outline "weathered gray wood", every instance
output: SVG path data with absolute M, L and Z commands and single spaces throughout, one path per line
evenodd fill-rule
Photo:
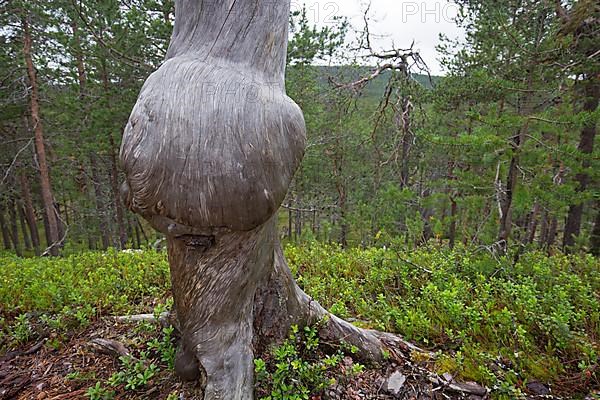
M 176 22 L 166 62 L 145 82 L 126 128 L 120 156 L 127 175 L 124 194 L 131 208 L 145 217 L 158 229 L 166 233 L 171 229 L 178 233 L 205 233 L 220 227 L 236 230 L 250 230 L 266 222 L 278 208 L 303 155 L 305 132 L 303 117 L 299 107 L 285 95 L 284 77 L 289 1 L 199 1 L 185 0 L 176 3 Z
M 140 214 L 167 237 L 174 301 L 182 341 L 175 363 L 176 372 L 184 379 L 201 381 L 205 399 L 249 400 L 253 397 L 253 354 L 286 337 L 291 324 L 305 325 L 329 317 L 320 334 L 330 340 L 344 340 L 358 347 L 362 358 L 381 361 L 384 349 L 412 350 L 395 336 L 359 329 L 331 315 L 297 287 L 285 261 L 278 238 L 275 213 L 281 204 L 304 152 L 305 130 L 302 112 L 285 94 L 284 80 L 290 0 L 177 0 L 175 25 L 166 61 L 145 83 L 125 129 L 120 157 L 126 176 L 122 196 L 130 209 Z

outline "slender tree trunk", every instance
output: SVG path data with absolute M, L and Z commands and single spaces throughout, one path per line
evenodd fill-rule
M 596 215 L 594 224 L 591 235 L 590 242 L 590 253 L 596 256 L 600 256 L 600 201 L 596 201 Z
M 124 248 L 127 241 L 127 237 L 124 220 L 124 212 L 122 202 L 119 191 L 118 176 L 118 168 L 116 152 L 116 147 L 112 133 L 108 132 L 109 143 L 110 147 L 111 167 L 111 188 L 116 217 L 116 221 L 119 235 L 119 247 Z M 107 102 L 108 108 L 110 111 L 110 83 L 105 59 L 103 59 L 101 65 L 101 71 L 104 93 L 108 101 Z
M 100 179 L 100 175 L 98 169 L 96 154 L 91 153 L 89 157 L 90 161 L 94 191 L 96 202 L 96 207 L 99 221 L 100 233 L 102 244 L 102 249 L 105 250 L 109 247 L 111 242 L 108 215 L 106 207 L 106 203 L 104 200 L 104 196 Z
M 68 227 L 70 224 L 70 218 L 69 209 L 72 205 L 72 203 L 70 200 L 69 196 L 65 195 L 64 197 L 63 195 L 63 201 L 64 217 L 65 223 Z
M 4 213 L 5 209 L 4 205 L 0 202 L 0 228 L 2 232 L 3 243 L 4 245 L 5 250 L 11 250 L 12 248 L 11 240 L 10 235 L 10 231 L 7 223 L 5 217 Z
M 125 248 L 127 241 L 127 233 L 125 228 L 123 204 L 120 196 L 118 180 L 118 171 L 116 151 L 116 146 L 112 135 L 109 135 L 111 158 L 111 187 L 114 201 L 114 205 L 116 212 L 116 220 L 119 233 L 119 244 L 121 249 Z
M 59 203 L 55 202 L 54 204 L 55 216 L 57 223 L 58 232 L 59 238 L 59 246 L 62 247 L 64 246 L 64 241 L 66 232 L 65 231 L 65 224 L 61 214 L 60 209 L 61 208 Z
M 410 152 L 413 140 L 413 135 L 411 129 L 411 114 L 413 106 L 410 100 L 407 96 L 406 98 L 401 99 L 401 114 L 396 116 L 397 120 L 397 125 L 401 126 L 402 134 L 402 148 L 401 157 L 400 180 L 400 188 L 403 189 L 407 187 L 409 183 L 409 170 Z
M 537 229 L 538 221 L 538 217 L 540 206 L 539 202 L 536 201 L 531 212 L 528 225 L 527 230 L 525 237 L 524 244 L 529 244 L 534 242 Z
M 551 219 L 547 237 L 546 247 L 549 249 L 555 244 L 557 236 L 558 226 L 558 220 L 556 216 L 553 216 Z
M 302 235 L 302 211 L 298 208 L 295 213 L 295 236 L 296 240 L 300 239 Z M 299 201 L 298 204 L 302 204 Z
M 576 174 L 575 179 L 577 183 L 576 191 L 577 195 L 574 203 L 570 205 L 565 227 L 563 241 L 563 247 L 566 252 L 575 244 L 575 238 L 580 234 L 584 203 L 581 199 L 583 194 L 588 188 L 590 181 L 590 176 L 587 170 L 591 164 L 589 157 L 593 153 L 597 121 L 593 119 L 585 125 L 581 133 L 578 149 L 582 156 L 581 167 L 581 171 Z M 585 97 L 583 110 L 587 112 L 593 112 L 597 109 L 600 99 L 600 78 L 593 76 L 585 84 L 584 93 Z
M 335 183 L 338 196 L 337 204 L 339 211 L 340 226 L 339 241 L 343 248 L 347 247 L 348 225 L 346 220 L 347 214 L 347 189 L 345 180 L 343 174 L 343 151 L 340 139 L 336 139 L 336 148 L 332 157 L 334 177 L 335 177 Z
M 22 256 L 22 250 L 20 245 L 18 229 L 18 213 L 16 209 L 16 203 L 14 199 L 10 199 L 8 203 L 8 207 L 10 222 L 10 234 L 11 240 L 17 256 Z
M 97 246 L 96 245 L 96 241 L 92 234 L 88 232 L 87 238 L 88 244 L 88 248 L 91 250 L 96 250 Z
M 42 219 L 44 228 L 44 232 L 46 241 L 46 245 L 48 248 L 51 247 L 52 243 L 50 233 L 48 219 L 46 213 L 44 213 L 46 212 L 42 213 Z
M 541 217 L 540 230 L 540 234 L 538 238 L 538 247 L 543 249 L 546 245 L 548 235 L 549 227 L 549 221 L 548 223 L 549 215 L 548 210 L 544 210 Z
M 29 24 L 29 15 L 22 17 L 23 41 L 23 52 L 27 69 L 30 87 L 30 111 L 34 129 L 36 150 L 39 166 L 41 192 L 45 213 L 48 223 L 48 229 L 49 253 L 54 256 L 58 255 L 58 245 L 59 239 L 57 222 L 54 207 L 53 197 L 50 180 L 48 165 L 46 159 L 46 153 L 44 141 L 42 120 L 40 114 L 38 88 L 36 74 L 36 70 L 32 60 L 32 39 Z
M 338 203 L 340 211 L 340 229 L 339 242 L 344 249 L 348 246 L 347 240 L 348 236 L 348 228 L 346 208 L 347 208 L 346 203 L 346 196 L 345 187 L 342 187 L 339 191 L 339 196 Z
M 30 235 L 28 231 L 28 226 L 26 222 L 26 216 L 24 208 L 21 204 L 17 203 L 17 206 L 19 214 L 19 220 L 23 237 L 24 246 L 25 250 L 31 250 L 32 248 L 32 244 Z

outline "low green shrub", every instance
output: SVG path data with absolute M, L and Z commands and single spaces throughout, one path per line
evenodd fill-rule
M 586 388 L 599 387 L 600 321 L 600 261 L 590 255 L 556 255 L 550 257 L 540 252 L 526 252 L 515 265 L 512 258 L 499 258 L 478 249 L 457 248 L 453 251 L 429 247 L 407 252 L 401 245 L 393 244 L 387 248 L 349 249 L 314 242 L 287 246 L 284 251 L 301 287 L 324 306 L 342 317 L 353 317 L 359 325 L 398 333 L 428 348 L 443 351 L 437 362 L 438 372 L 449 372 L 461 379 L 474 380 L 494 388 L 498 397 L 514 398 L 529 381 L 536 380 L 566 391 L 564 381 L 573 387 Z M 100 315 L 152 312 L 159 303 L 169 303 L 169 273 L 166 254 L 148 250 L 136 254 L 111 250 L 105 253 L 89 252 L 62 258 L 20 258 L 4 253 L 0 254 L 0 347 L 17 346 L 35 338 L 42 324 L 48 330 L 61 332 L 87 325 Z M 151 343 L 148 349 L 161 364 L 171 368 L 174 351 L 171 334 L 163 331 L 162 337 Z M 314 373 L 316 359 L 308 360 L 309 366 L 301 363 L 295 340 L 290 339 L 288 346 L 279 349 L 281 359 L 297 358 L 296 368 L 278 373 Z M 287 378 L 273 375 L 276 371 L 267 369 L 270 381 L 281 382 L 280 390 L 287 390 Z M 311 385 L 319 386 L 324 381 L 304 379 L 306 388 Z M 158 305 L 155 311 L 160 312 L 166 308 Z
M 293 325 L 289 337 L 282 344 L 274 348 L 267 357 L 254 359 L 256 378 L 256 395 L 261 400 L 276 400 L 280 399 L 295 400 L 307 400 L 312 395 L 319 395 L 328 387 L 336 383 L 336 378 L 339 379 L 339 368 L 344 357 L 344 352 L 340 348 L 333 354 L 327 354 L 321 350 L 318 334 L 318 325 L 300 329 Z M 354 374 L 362 372 L 364 366 L 354 362 L 347 373 Z
M 352 249 L 344 250 L 337 246 L 314 243 L 302 246 L 287 245 L 286 252 L 289 263 L 303 289 L 331 311 L 356 318 L 368 327 L 395 332 L 426 347 L 443 350 L 446 355 L 441 357 L 437 365 L 439 372 L 449 372 L 461 378 L 481 382 L 512 398 L 527 381 L 535 380 L 558 385 L 567 378 L 578 382 L 581 387 L 599 385 L 598 365 L 600 329 L 600 261 L 592 256 L 562 255 L 548 256 L 540 252 L 526 252 L 514 266 L 511 258 L 497 258 L 487 253 L 461 248 L 453 250 L 430 248 L 408 251 L 393 245 L 388 248 Z

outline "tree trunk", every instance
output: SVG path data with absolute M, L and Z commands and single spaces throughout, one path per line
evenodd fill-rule
M 23 237 L 24 246 L 25 250 L 31 250 L 32 246 L 31 237 L 28 231 L 28 226 L 26 222 L 26 216 L 25 211 L 23 205 L 18 201 L 17 206 L 19 214 L 19 220 Z
M 526 245 L 534 242 L 537 229 L 538 221 L 538 216 L 540 208 L 539 202 L 536 201 L 531 212 L 526 234 L 525 237 L 524 244 Z
M 2 232 L 2 234 L 3 242 L 5 250 L 10 250 L 13 248 L 12 247 L 9 228 L 6 221 L 4 214 L 4 210 L 5 210 L 4 206 L 0 203 L 0 228 Z
M 330 314 L 296 285 L 287 265 L 277 235 L 276 216 L 270 221 L 248 232 L 224 232 L 214 236 L 188 235 L 168 238 L 168 249 L 176 311 L 183 340 L 177 355 L 175 369 L 183 379 L 205 381 L 204 399 L 253 399 L 253 360 L 255 352 L 259 354 L 267 350 L 270 345 L 285 338 L 292 324 L 305 325 L 325 321 L 319 335 L 333 343 L 342 340 L 359 349 L 358 357 L 365 361 L 383 361 L 386 348 L 395 352 L 410 350 L 408 345 L 393 335 L 358 328 Z
M 125 248 L 127 241 L 127 233 L 125 228 L 123 204 L 120 197 L 118 179 L 119 181 L 115 141 L 111 135 L 109 135 L 111 158 L 111 188 L 113 196 L 116 213 L 116 219 L 119 235 L 119 245 L 121 249 Z
M 49 173 L 46 157 L 46 153 L 44 141 L 42 120 L 40 116 L 38 88 L 36 74 L 36 70 L 32 60 L 32 39 L 29 24 L 29 15 L 22 17 L 23 41 L 23 51 L 27 69 L 30 87 L 30 111 L 34 129 L 36 153 L 38 158 L 42 199 L 48 224 L 48 229 L 47 236 L 49 244 L 49 253 L 54 256 L 58 255 L 58 247 L 59 237 Z
M 549 249 L 555 244 L 557 235 L 558 227 L 558 220 L 556 216 L 552 216 L 550 224 L 548 231 L 546 246 Z
M 594 224 L 591 235 L 590 244 L 590 253 L 596 256 L 600 256 L 600 201 L 596 201 L 596 215 Z
M 589 157 L 593 152 L 597 121 L 592 119 L 583 127 L 580 138 L 578 149 L 584 159 L 581 162 L 581 171 L 575 175 L 575 180 L 577 183 L 576 193 L 577 195 L 574 203 L 570 205 L 565 227 L 563 239 L 563 247 L 566 252 L 575 244 L 575 238 L 580 234 L 584 203 L 582 200 L 582 195 L 587 189 L 590 182 L 590 177 L 587 170 L 591 164 Z M 585 97 L 584 102 L 583 111 L 594 112 L 598 106 L 600 99 L 600 78 L 593 76 L 585 83 L 584 92 Z
M 540 226 L 540 234 L 538 238 L 538 247 L 541 248 L 545 248 L 547 240 L 549 228 L 548 218 L 549 220 L 549 214 L 548 210 L 544 210 L 542 214 Z
M 63 219 L 60 212 L 60 204 L 56 202 L 54 204 L 55 216 L 57 223 L 58 235 L 59 239 L 58 246 L 63 248 L 64 244 L 64 239 L 66 235 L 65 226 Z
M 110 246 L 110 233 L 108 217 L 108 212 L 106 208 L 106 203 L 104 200 L 104 195 L 102 191 L 102 186 L 100 182 L 100 175 L 98 169 L 96 154 L 90 153 L 90 161 L 94 191 L 96 203 L 96 207 L 99 221 L 100 232 L 102 244 L 102 249 L 105 250 Z
M 409 161 L 412 144 L 414 139 L 411 129 L 411 114 L 413 107 L 409 97 L 401 98 L 401 107 L 396 116 L 396 125 L 401 127 L 402 134 L 402 148 L 401 157 L 400 180 L 400 189 L 408 188 L 409 180 Z
M 115 208 L 116 220 L 119 238 L 119 248 L 124 248 L 127 241 L 127 237 L 124 220 L 124 212 L 120 196 L 118 180 L 118 169 L 116 151 L 116 147 L 112 132 L 108 131 L 108 135 L 110 148 L 111 168 L 110 181 L 113 198 L 113 203 Z M 109 111 L 110 109 L 110 83 L 105 59 L 103 59 L 101 65 L 101 71 L 104 93 L 108 100 L 107 103 Z
M 302 292 L 295 283 L 284 259 L 277 232 L 277 212 L 303 156 L 305 129 L 301 110 L 285 95 L 284 80 L 290 1 L 243 0 L 205 3 L 192 0 L 179 0 L 176 4 L 176 22 L 166 61 L 146 81 L 124 132 L 121 159 L 126 176 L 121 195 L 129 208 L 143 216 L 157 229 L 167 236 L 175 308 L 182 339 L 176 358 L 176 371 L 183 379 L 200 380 L 205 399 L 249 400 L 253 398 L 253 360 L 255 353 L 286 337 L 291 324 L 305 325 L 329 316 L 320 334 L 331 341 L 343 340 L 358 347 L 360 356 L 370 360 L 383 360 L 384 351 L 407 350 L 398 337 L 357 328 L 333 316 Z M 211 88 L 202 83 L 211 82 Z
M 22 256 L 22 250 L 20 245 L 18 229 L 18 213 L 16 209 L 15 199 L 10 199 L 8 203 L 8 209 L 10 221 L 10 234 L 11 240 L 17 256 Z

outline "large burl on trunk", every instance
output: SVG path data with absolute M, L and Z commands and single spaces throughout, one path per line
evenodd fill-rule
M 385 352 L 407 346 L 395 336 L 357 328 L 329 314 L 297 286 L 284 259 L 276 230 L 276 213 L 304 154 L 305 128 L 301 109 L 285 94 L 284 79 L 290 0 L 177 0 L 175 26 L 166 60 L 145 82 L 125 130 L 120 157 L 126 176 L 122 194 L 129 208 L 141 215 L 167 236 L 175 308 L 182 340 L 176 359 L 176 372 L 185 379 L 202 381 L 205 399 L 251 399 L 253 395 L 253 356 L 284 337 L 292 324 L 311 324 L 329 315 L 321 331 L 328 340 L 343 340 L 358 347 L 362 359 L 380 360 Z

